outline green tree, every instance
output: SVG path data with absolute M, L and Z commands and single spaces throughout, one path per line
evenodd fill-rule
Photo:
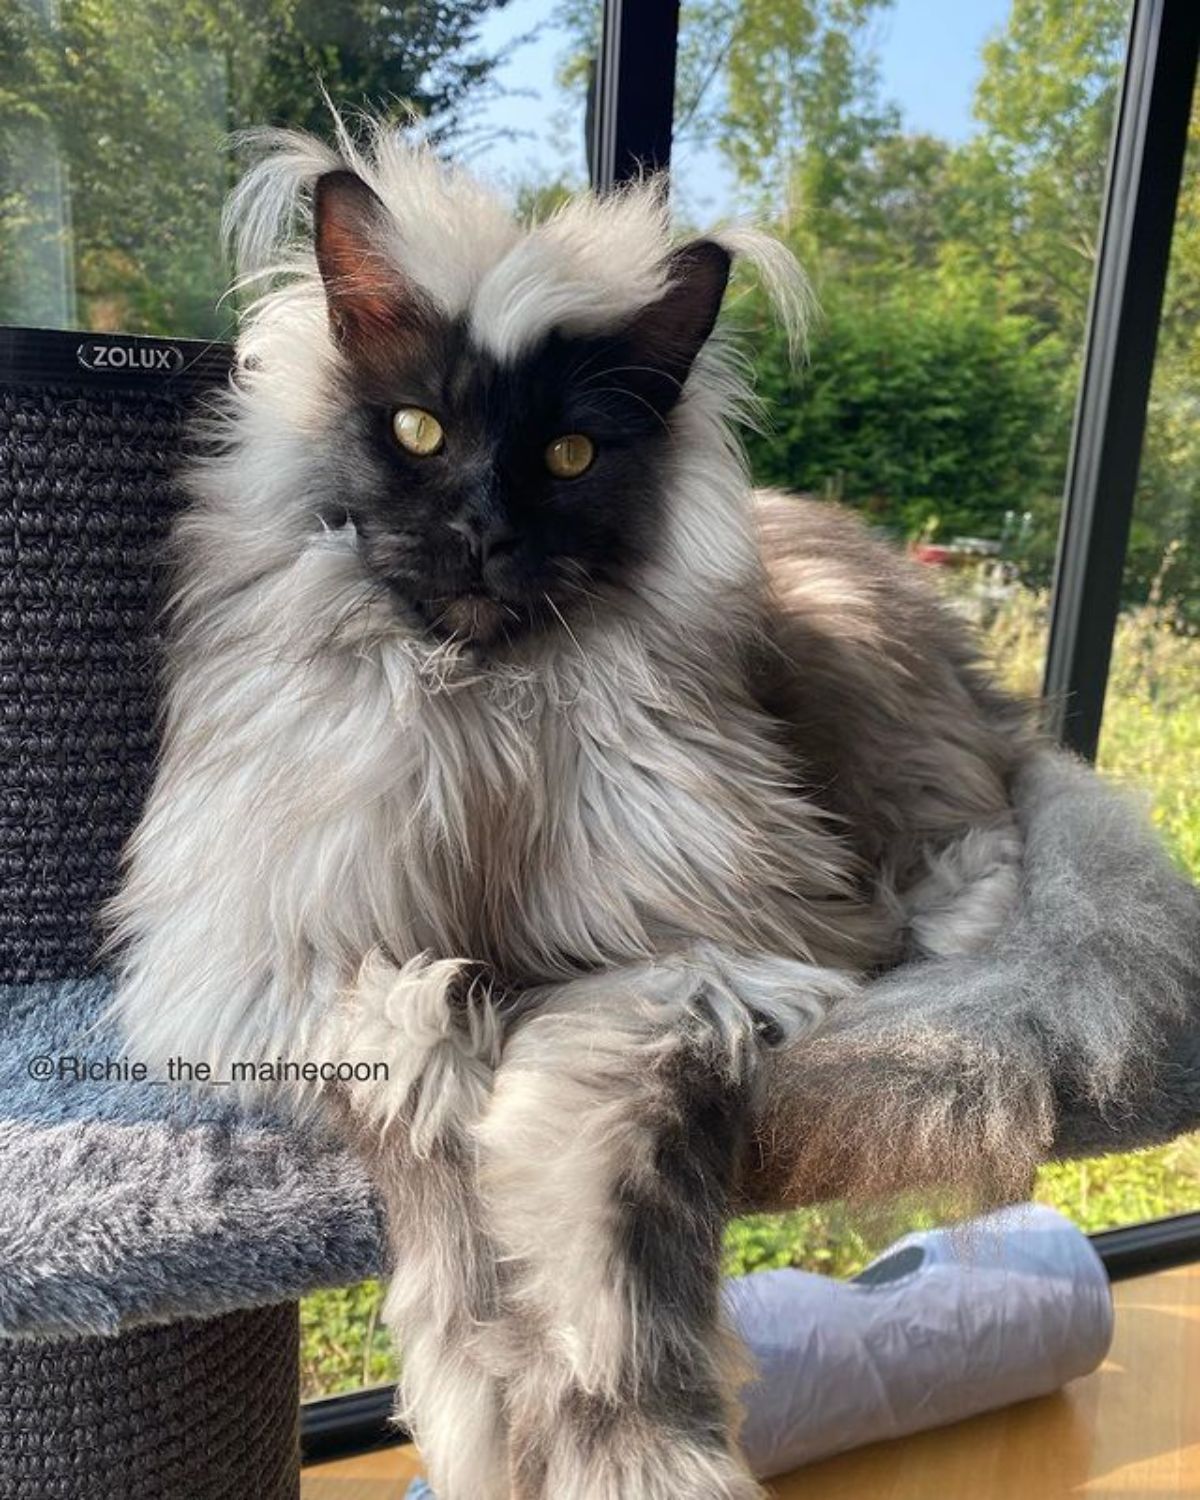
M 878 63 L 869 42 L 869 25 L 891 0 L 798 0 L 783 6 L 776 0 L 743 0 L 737 5 L 711 0 L 719 10 L 731 13 L 722 93 L 714 112 L 715 140 L 742 182 L 762 201 L 782 207 L 786 220 L 802 213 L 816 236 L 835 241 L 862 208 L 865 165 L 875 144 L 898 131 L 899 112 L 879 100 Z
M 262 58 L 244 84 L 248 96 L 240 108 L 253 119 L 299 126 L 319 133 L 327 129 L 328 113 L 313 83 L 316 78 L 342 107 L 380 109 L 398 119 L 410 111 L 431 123 L 436 137 L 452 142 L 470 127 L 469 111 L 484 90 L 493 85 L 498 55 L 479 48 L 479 22 L 487 12 L 505 7 L 509 0 L 402 0 L 398 5 L 366 0 L 254 0 L 252 29 L 262 37 Z
M 1014 0 L 1005 28 L 983 47 L 983 69 L 973 108 L 982 128 L 977 138 L 957 153 L 955 215 L 950 234 L 973 250 L 981 266 L 1008 286 L 1015 309 L 1033 317 L 1041 328 L 1058 333 L 1072 355 L 1080 347 L 1093 271 L 1101 205 L 1130 6 L 1128 0 L 1091 0 L 1083 7 L 1074 0 Z
M 9 148 L 0 178 L 0 321 L 30 321 L 49 298 L 47 279 L 67 242 L 75 295 L 68 316 L 89 326 L 212 337 L 227 328 L 230 316 L 214 307 L 226 278 L 218 238 L 219 208 L 236 169 L 224 143 L 229 131 L 263 122 L 328 129 L 321 83 L 342 109 L 373 108 L 403 119 L 409 112 L 429 121 L 434 137 L 450 141 L 468 127 L 471 103 L 493 85 L 497 56 L 479 48 L 479 21 L 506 0 L 432 0 L 394 5 L 347 0 L 68 0 L 56 7 L 0 0 L 0 126 Z
M 1139 484 L 1126 568 L 1126 597 L 1138 600 L 1155 596 L 1178 626 L 1200 632 L 1200 95 L 1193 101 L 1187 158 L 1177 212 Z
M 743 195 L 757 208 L 780 220 L 801 213 L 819 238 L 832 238 L 860 206 L 865 185 L 864 163 L 874 145 L 896 133 L 899 118 L 895 107 L 882 102 L 870 27 L 893 0 L 685 0 L 681 13 L 676 91 L 676 140 L 714 148 L 729 162 Z M 560 78 L 566 88 L 578 92 L 584 89 L 595 44 L 595 0 L 561 0 L 554 18 L 570 39 Z

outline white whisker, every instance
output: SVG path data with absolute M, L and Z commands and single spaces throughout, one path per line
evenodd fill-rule
M 587 657 L 580 643 L 560 610 L 547 591 L 542 596 L 575 646 L 581 660 L 586 662 Z

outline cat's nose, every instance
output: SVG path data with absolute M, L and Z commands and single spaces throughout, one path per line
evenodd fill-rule
M 501 516 L 466 515 L 450 520 L 448 526 L 465 540 L 471 560 L 483 569 L 491 559 L 512 549 L 517 539 L 516 534 L 505 518 Z

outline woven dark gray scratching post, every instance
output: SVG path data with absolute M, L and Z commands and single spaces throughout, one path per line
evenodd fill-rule
M 298 1319 L 294 1303 L 265 1309 L 136 1330 L 117 1338 L 92 1337 L 56 1343 L 12 1342 L 0 1345 L 0 1497 L 10 1500 L 129 1500 L 151 1496 L 187 1500 L 295 1500 L 299 1493 L 298 1446 Z
M 211 350 L 174 373 L 169 366 L 184 361 L 179 345 L 3 329 L 0 350 L 13 382 L 0 389 L 0 763 L 4 768 L 0 826 L 0 978 L 11 983 L 84 973 L 95 951 L 95 909 L 113 888 L 119 852 L 137 817 L 151 764 L 154 728 L 153 606 L 157 555 L 177 503 L 170 474 L 179 457 L 182 419 L 190 403 L 229 368 L 226 350 Z M 165 372 L 127 368 L 132 354 L 145 355 L 174 349 Z M 88 369 L 100 349 L 132 351 L 119 365 Z
M 172 1087 L 94 1087 L 31 1075 L 29 1060 L 46 1055 L 116 1053 L 117 1039 L 96 1024 L 109 990 L 96 962 L 98 908 L 115 886 L 120 850 L 136 820 L 151 772 L 155 739 L 155 621 L 160 549 L 178 501 L 172 483 L 186 412 L 229 372 L 228 348 L 123 337 L 0 329 L 0 1500 L 295 1500 L 299 1490 L 297 1297 L 309 1288 L 354 1280 L 379 1271 L 378 1212 L 358 1168 L 327 1143 L 302 1140 L 268 1115 L 235 1116 L 218 1089 L 199 1099 Z

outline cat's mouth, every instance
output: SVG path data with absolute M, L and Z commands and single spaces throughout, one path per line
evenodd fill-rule
M 422 611 L 428 631 L 441 639 L 461 641 L 485 646 L 522 632 L 527 624 L 525 616 L 516 608 L 482 592 L 468 592 L 454 598 L 424 605 Z

